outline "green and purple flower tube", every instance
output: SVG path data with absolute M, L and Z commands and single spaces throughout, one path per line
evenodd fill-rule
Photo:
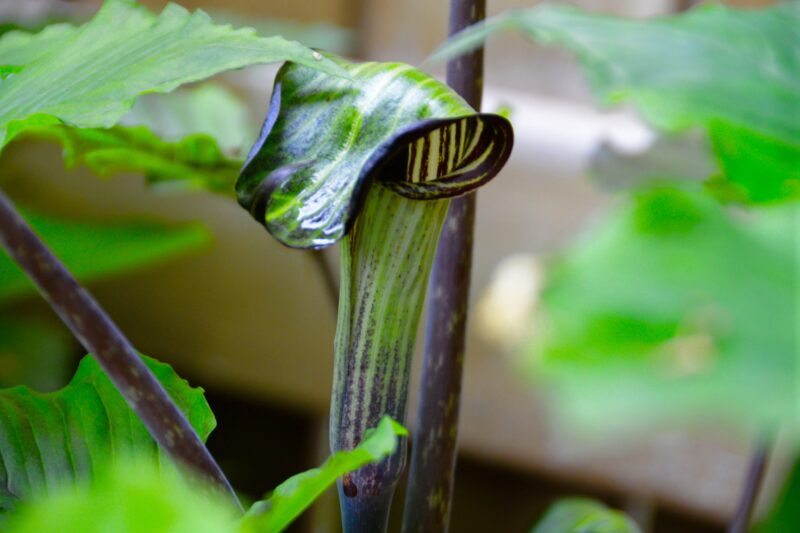
M 405 421 L 409 376 L 417 329 L 431 266 L 450 198 L 473 191 L 494 177 L 504 165 L 512 149 L 513 133 L 510 123 L 502 116 L 476 113 L 449 87 L 410 66 L 398 63 L 340 64 L 353 79 L 339 78 L 288 62 L 277 74 L 268 116 L 236 184 L 239 201 L 279 241 L 292 248 L 320 249 L 341 240 L 341 276 L 330 431 L 331 451 L 354 448 L 361 441 L 367 428 L 374 427 L 386 414 L 401 422 Z M 393 493 L 406 461 L 405 439 L 396 453 L 379 464 L 367 466 L 338 482 L 345 532 L 385 531 Z

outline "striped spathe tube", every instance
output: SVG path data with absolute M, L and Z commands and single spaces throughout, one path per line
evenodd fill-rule
M 405 421 L 409 376 L 418 325 L 436 247 L 451 198 L 473 191 L 496 176 L 507 160 L 513 144 L 513 131 L 508 121 L 499 115 L 475 113 L 451 88 L 411 66 L 400 63 L 348 63 L 333 57 L 351 75 L 351 79 L 340 78 L 287 62 L 278 73 L 267 118 L 237 182 L 238 201 L 278 240 L 291 248 L 323 248 L 341 240 L 341 274 L 330 429 L 331 451 L 354 448 L 385 414 L 401 422 Z M 338 484 L 345 532 L 384 531 L 395 486 L 405 465 L 406 445 L 404 440 L 394 456 L 345 476 Z

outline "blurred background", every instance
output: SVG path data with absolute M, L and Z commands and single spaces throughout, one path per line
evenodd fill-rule
M 526 310 L 536 289 L 535 263 L 529 257 L 554 251 L 575 237 L 614 201 L 586 178 L 588 165 L 601 146 L 636 154 L 654 142 L 655 135 L 631 110 L 597 108 L 574 58 L 563 50 L 535 45 L 515 36 L 493 38 L 486 54 L 485 111 L 509 108 L 516 133 L 516 148 L 503 174 L 480 192 L 470 327 L 460 431 L 461 444 L 451 531 L 526 531 L 557 497 L 586 493 L 627 511 L 653 532 L 721 532 L 734 507 L 753 445 L 752 437 L 705 425 L 692 429 L 667 428 L 615 441 L 576 438 L 554 424 L 548 393 L 520 376 L 514 351 L 503 340 L 513 336 L 519 319 L 510 311 L 498 318 L 495 308 Z M 208 444 L 237 488 L 253 499 L 290 475 L 318 464 L 327 456 L 327 414 L 331 382 L 335 310 L 311 255 L 282 248 L 232 200 L 202 192 L 164 193 L 145 188 L 141 176 L 129 175 L 101 181 L 80 166 L 65 171 L 59 145 L 24 140 L 10 145 L 0 161 L 0 184 L 18 203 L 33 211 L 98 227 L 144 222 L 169 227 L 200 220 L 208 230 L 196 232 L 196 241 L 159 260 L 143 259 L 138 266 L 94 277 L 88 286 L 141 351 L 171 364 L 193 384 L 204 387 L 219 423 Z M 307 0 L 300 2 L 241 0 L 181 0 L 184 7 L 205 9 L 216 21 L 256 27 L 262 35 L 279 34 L 360 60 L 397 60 L 419 65 L 446 37 L 448 1 L 440 0 Z M 216 79 L 245 107 L 231 104 L 238 126 L 226 150 L 240 156 L 247 151 L 265 113 L 276 68 L 267 66 L 227 74 Z M 21 363 L 0 347 L 0 375 L 4 386 L 26 381 L 46 390 L 62 385 L 82 352 L 62 333 L 46 357 Z M 85 21 L 100 7 L 97 1 L 0 0 L 0 25 L 35 29 L 56 20 Z M 575 3 L 588 10 L 647 18 L 692 8 L 688 0 L 586 0 Z M 337 531 L 337 503 L 331 494 L 294 526 L 293 531 Z M 36 317 L 56 332 L 59 324 L 42 302 L 29 295 L 14 297 L 7 316 Z M 779 456 L 771 464 L 761 504 L 768 505 L 787 465 Z M 522 276 L 529 290 L 505 291 L 499 273 Z M 534 2 L 489 0 L 489 14 Z M 413 430 L 418 378 L 414 374 L 408 424 Z M 143 102 L 140 112 L 160 117 L 159 104 Z M 740 8 L 771 4 L 761 0 L 729 1 Z M 326 250 L 324 260 L 335 269 L 339 250 Z M 166 3 L 159 0 L 142 2 L 158 12 Z M 210 99 L 208 106 L 221 106 L 225 99 Z M 441 75 L 441 65 L 429 69 Z

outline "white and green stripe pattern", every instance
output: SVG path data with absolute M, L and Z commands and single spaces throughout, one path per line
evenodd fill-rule
M 237 183 L 238 200 L 283 244 L 298 248 L 322 248 L 340 240 L 355 221 L 368 182 L 379 180 L 399 193 L 412 198 L 427 199 L 456 196 L 474 189 L 493 177 L 506 160 L 511 148 L 511 126 L 504 118 L 494 115 L 479 115 L 445 85 L 408 65 L 399 63 L 367 63 L 354 65 L 339 60 L 340 65 L 354 77 L 353 81 L 328 75 L 298 64 L 287 64 L 278 72 L 270 112 L 258 141 L 251 151 Z M 453 155 L 451 167 L 420 155 L 419 162 L 425 157 L 424 182 L 414 183 L 406 180 L 405 163 L 411 150 L 418 145 L 428 149 L 437 136 L 450 142 L 449 130 L 457 129 L 459 154 Z M 276 172 L 282 175 L 281 180 L 268 187 L 261 186 Z M 437 148 L 440 154 L 450 154 L 450 144 Z M 289 165 L 292 172 L 279 172 Z

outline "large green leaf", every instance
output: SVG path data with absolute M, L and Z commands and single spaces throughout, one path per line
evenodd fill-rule
M 75 29 L 48 30 L 27 39 L 27 50 L 20 35 L 12 31 L 0 39 L 0 49 L 13 48 L 8 61 L 0 59 L 0 65 L 20 58 L 28 60 L 21 71 L 0 81 L 0 147 L 28 126 L 63 124 L 79 127 L 111 127 L 131 107 L 136 97 L 145 93 L 170 91 L 182 84 L 203 79 L 219 72 L 252 64 L 291 60 L 334 74 L 343 74 L 335 64 L 299 44 L 278 37 L 260 38 L 251 30 L 235 30 L 227 26 L 216 26 L 201 10 L 191 14 L 177 5 L 169 4 L 158 17 L 130 0 L 108 0 L 89 23 Z M 15 40 L 14 46 L 6 44 L 8 39 Z
M 0 390 L 0 504 L 8 505 L 17 499 L 23 499 L 89 478 L 98 466 L 115 459 L 145 456 L 171 464 L 92 356 L 85 356 L 69 385 L 59 391 L 51 393 L 39 393 L 23 386 Z M 192 388 L 167 365 L 145 357 L 146 364 L 164 386 L 204 441 L 216 423 L 201 390 Z
M 398 436 L 406 435 L 405 429 L 386 418 L 357 449 L 332 456 L 322 467 L 294 476 L 276 488 L 268 500 L 257 503 L 241 521 L 228 501 L 219 499 L 212 491 L 201 489 L 202 481 L 180 477 L 173 469 L 161 470 L 150 460 L 139 455 L 114 462 L 113 466 L 103 462 L 91 482 L 78 488 L 64 487 L 36 496 L 30 501 L 20 503 L 10 516 L 3 530 L 12 533 L 37 533 L 53 531 L 64 533 L 104 533 L 110 531 L 123 531 L 127 533 L 256 533 L 281 531 L 340 476 L 370 462 L 378 461 L 395 450 Z
M 339 478 L 368 464 L 378 462 L 393 454 L 397 448 L 398 438 L 408 436 L 407 430 L 389 417 L 384 417 L 376 428 L 366 434 L 364 440 L 353 450 L 336 452 L 322 466 L 291 477 L 275 489 L 266 500 L 255 504 L 243 521 L 243 529 L 248 532 L 270 533 L 283 530 L 307 508 L 318 497 Z
M 532 529 L 530 533 L 640 533 L 640 529 L 634 521 L 622 512 L 610 509 L 601 503 L 593 500 L 582 498 L 568 498 L 560 501 L 552 505 L 538 524 Z
M 351 75 L 351 80 L 319 72 L 298 64 L 288 63 L 278 72 L 269 112 L 258 140 L 251 150 L 236 187 L 240 203 L 281 242 L 291 247 L 316 248 L 327 246 L 339 240 L 352 226 L 369 186 L 376 181 L 406 197 L 424 199 L 449 197 L 469 192 L 495 176 L 510 154 L 513 133 L 507 120 L 497 115 L 478 114 L 447 86 L 409 65 L 397 63 L 374 63 L 352 64 L 339 60 L 339 65 Z
M 150 223 L 108 224 L 74 222 L 29 212 L 24 216 L 38 234 L 79 280 L 85 281 L 130 271 L 180 253 L 198 249 L 209 242 L 210 235 L 207 229 L 199 224 L 189 224 L 171 228 L 167 226 Z M 1 253 L 0 258 L 0 303 L 6 299 L 35 292 L 33 284 L 6 253 Z
M 798 320 L 798 209 L 790 206 L 754 209 L 751 214 L 729 213 L 705 195 L 665 189 L 640 192 L 632 202 L 622 206 L 549 267 L 547 286 L 543 294 L 530 362 L 539 377 L 551 381 L 558 396 L 555 404 L 576 428 L 610 433 L 622 429 L 645 429 L 653 424 L 714 419 L 742 429 L 783 424 L 797 437 L 799 427 L 795 411 Z
M 516 28 L 540 42 L 563 44 L 577 55 L 595 92 L 606 103 L 632 101 L 646 118 L 658 127 L 673 131 L 699 125 L 709 127 L 726 178 L 741 188 L 739 199 L 760 202 L 798 196 L 800 157 L 800 3 L 785 2 L 768 9 L 739 11 L 714 4 L 701 6 L 684 14 L 648 20 L 632 20 L 587 13 L 567 6 L 547 5 L 512 11 L 466 30 L 436 53 L 437 59 L 455 55 L 478 45 L 494 32 Z M 753 154 L 768 166 L 759 172 L 750 173 Z M 748 145 L 753 138 L 760 139 L 757 149 Z

